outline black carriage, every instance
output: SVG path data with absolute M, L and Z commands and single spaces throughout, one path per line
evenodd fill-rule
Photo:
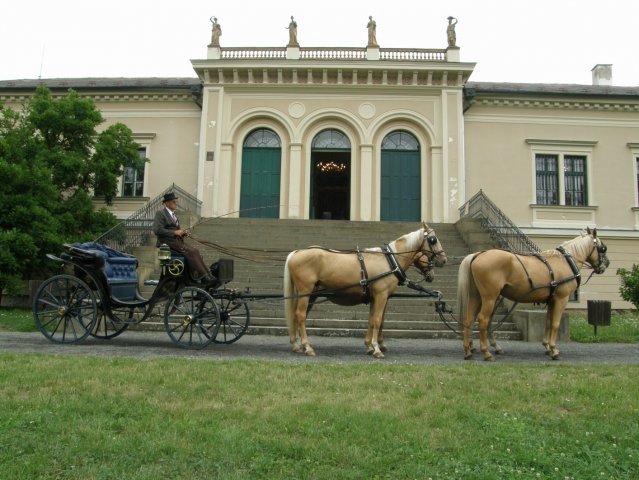
M 183 257 L 171 252 L 166 245 L 160 247 L 158 255 L 161 268 L 160 279 L 144 282 L 155 287 L 150 299 L 143 298 L 138 287 L 138 258 L 96 243 L 64 245 L 60 257 L 48 253 L 49 259 L 65 264 L 65 273 L 52 276 L 43 282 L 34 295 L 33 311 L 36 324 L 45 337 L 56 343 L 70 344 L 83 341 L 89 336 L 101 339 L 115 338 L 131 325 L 138 324 L 151 317 L 162 317 L 166 331 L 173 342 L 183 348 L 202 348 L 212 343 L 233 343 L 246 332 L 250 319 L 249 307 L 239 292 L 225 287 L 233 279 L 233 259 L 220 259 L 210 267 L 217 279 L 216 283 L 202 284 L 190 278 L 188 264 Z

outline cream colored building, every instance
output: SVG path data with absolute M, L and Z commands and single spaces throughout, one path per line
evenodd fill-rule
M 563 85 L 470 82 L 475 63 L 460 62 L 460 49 L 454 45 L 444 49 L 310 48 L 295 46 L 268 48 L 232 48 L 209 46 L 203 59 L 191 60 L 197 77 L 174 79 L 71 79 L 43 80 L 57 95 L 70 88 L 93 98 L 108 123 L 123 122 L 131 128 L 149 160 L 144 172 L 137 172 L 111 208 L 123 219 L 174 182 L 202 200 L 202 216 L 265 216 L 284 219 L 337 218 L 358 221 L 417 220 L 452 223 L 459 219 L 459 208 L 480 189 L 541 248 L 553 248 L 586 226 L 597 227 L 609 245 L 611 262 L 610 270 L 581 287 L 584 295 L 570 307 L 585 308 L 585 299 L 612 299 L 614 309 L 631 306 L 619 299 L 617 268 L 639 262 L 639 87 L 616 87 L 606 84 L 610 65 L 593 68 L 593 85 Z M 39 80 L 0 80 L 0 101 L 16 108 L 32 93 Z

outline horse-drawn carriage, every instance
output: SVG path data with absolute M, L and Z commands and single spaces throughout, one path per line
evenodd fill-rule
M 246 332 L 251 317 L 247 301 L 263 298 L 280 298 L 285 301 L 285 314 L 293 351 L 314 355 L 306 332 L 305 321 L 315 300 L 320 297 L 341 305 L 371 304 L 365 344 L 369 354 L 381 359 L 386 349 L 383 343 L 382 332 L 387 301 L 396 294 L 398 285 L 405 285 L 417 291 L 413 296 L 436 298 L 435 309 L 444 323 L 459 334 L 463 329 L 465 359 L 472 358 L 471 326 L 478 318 L 481 350 L 486 360 L 492 360 L 487 344 L 488 338 L 498 354 L 501 350 L 492 337 L 491 319 L 502 296 L 516 303 L 546 303 L 548 307 L 544 345 L 553 360 L 559 356 L 556 342 L 560 319 L 569 297 L 580 284 L 580 269 L 586 264 L 596 273 L 603 273 L 609 264 L 604 243 L 598 238 L 596 230 L 587 229 L 579 236 L 550 251 L 526 255 L 498 249 L 468 255 L 461 263 L 459 273 L 456 330 L 443 316 L 448 314 L 454 319 L 439 291 L 426 289 L 406 278 L 405 271 L 412 266 L 418 267 L 426 281 L 433 281 L 432 269 L 446 264 L 447 256 L 434 231 L 424 223 L 421 228 L 380 247 L 346 251 L 315 247 L 294 251 L 288 255 L 284 269 L 284 296 L 244 293 L 224 287 L 233 277 L 233 260 L 221 259 L 210 267 L 219 280 L 216 284 L 201 284 L 191 279 L 185 258 L 173 255 L 167 246 L 160 257 L 161 275 L 149 300 L 142 297 L 137 288 L 136 258 L 97 244 L 67 245 L 60 257 L 48 254 L 50 259 L 67 264 L 71 272 L 50 277 L 37 290 L 34 301 L 35 322 L 46 338 L 59 343 L 77 343 L 90 336 L 106 339 L 116 337 L 130 325 L 139 323 L 153 315 L 157 304 L 164 303 L 163 315 L 165 328 L 172 341 L 183 348 L 201 348 L 213 343 L 233 343 Z
M 217 283 L 203 285 L 191 279 L 186 258 L 172 254 L 166 245 L 160 248 L 158 257 L 161 267 L 160 280 L 144 282 L 155 287 L 150 299 L 143 298 L 138 288 L 138 261 L 135 257 L 96 243 L 65 245 L 60 257 L 48 253 L 48 258 L 66 265 L 66 273 L 55 275 L 44 281 L 35 294 L 33 308 L 35 322 L 46 338 L 57 343 L 78 343 L 90 336 L 103 339 L 115 338 L 130 326 L 159 315 L 159 308 L 163 305 L 163 322 L 168 335 L 175 344 L 185 348 L 202 348 L 212 343 L 233 343 L 246 332 L 250 319 L 250 312 L 247 304 L 236 291 L 224 287 L 233 277 L 233 260 L 222 259 L 210 266 L 218 279 Z

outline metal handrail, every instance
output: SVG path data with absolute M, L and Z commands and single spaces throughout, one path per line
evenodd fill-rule
M 516 253 L 525 254 L 540 253 L 541 249 L 524 234 L 481 190 L 459 208 L 460 218 L 480 218 L 482 227 L 486 229 L 497 247 L 507 249 Z
M 153 234 L 152 228 L 154 218 L 156 213 L 162 206 L 163 195 L 171 191 L 176 193 L 178 197 L 178 211 L 193 213 L 198 216 L 200 215 L 202 202 L 174 183 L 150 201 L 143 207 L 102 235 L 95 240 L 95 242 L 106 245 L 114 249 L 128 253 L 132 253 L 134 247 L 149 244 Z

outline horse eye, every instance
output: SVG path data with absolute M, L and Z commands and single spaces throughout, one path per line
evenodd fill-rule
M 428 237 L 428 242 L 430 245 L 434 245 L 437 244 L 438 241 L 436 237 Z
M 607 252 L 607 248 L 606 246 L 602 244 L 599 248 L 600 249 L 598 249 L 600 253 L 605 253 Z

